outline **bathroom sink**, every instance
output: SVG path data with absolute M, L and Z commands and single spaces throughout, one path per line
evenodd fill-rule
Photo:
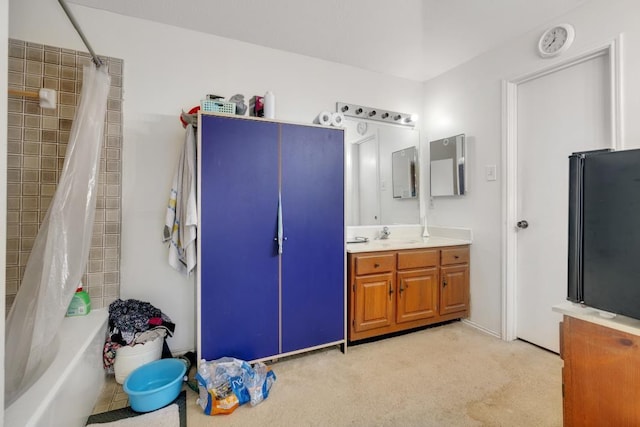
M 406 240 L 402 239 L 383 239 L 379 240 L 373 240 L 369 242 L 369 244 L 378 246 L 387 247 L 395 246 L 410 245 L 421 243 L 423 243 L 422 240 L 410 239 Z

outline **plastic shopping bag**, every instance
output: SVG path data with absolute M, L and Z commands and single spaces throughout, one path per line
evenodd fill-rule
M 250 401 L 251 406 L 255 406 L 268 397 L 269 391 L 276 378 L 274 373 L 265 364 L 260 362 L 251 367 L 248 363 L 238 359 L 226 357 L 210 361 L 201 360 L 196 377 L 199 387 L 200 395 L 198 402 L 203 409 L 204 413 L 210 415 L 232 413 L 236 408 Z

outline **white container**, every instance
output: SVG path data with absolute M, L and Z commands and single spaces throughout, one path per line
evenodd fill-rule
M 273 93 L 269 91 L 267 91 L 264 97 L 264 118 L 271 119 L 275 119 L 275 97 Z
M 119 384 L 123 384 L 127 376 L 138 367 L 144 364 L 161 359 L 163 345 L 164 341 L 164 337 L 159 337 L 154 340 L 132 346 L 125 346 L 121 347 L 116 350 L 116 355 L 114 364 L 115 378 Z

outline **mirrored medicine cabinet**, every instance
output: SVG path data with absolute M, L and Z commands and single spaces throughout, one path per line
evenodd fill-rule
M 365 225 L 420 224 L 419 195 L 420 191 L 419 150 L 420 142 L 419 131 L 414 128 L 354 119 L 348 119 L 344 121 L 345 135 L 346 223 L 350 226 Z
M 430 163 L 430 193 L 431 197 L 461 196 L 467 192 L 466 177 L 466 139 L 464 133 L 450 137 L 432 141 L 429 143 Z

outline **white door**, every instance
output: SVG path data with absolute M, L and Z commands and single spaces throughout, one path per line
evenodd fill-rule
M 369 136 L 356 143 L 358 146 L 358 166 L 359 170 L 358 183 L 360 225 L 376 225 L 381 223 L 380 218 L 380 209 L 379 190 L 378 186 L 379 180 L 379 167 L 378 162 L 379 154 L 378 139 L 377 134 Z
M 568 226 L 568 157 L 572 152 L 611 147 L 609 55 L 603 55 L 520 84 L 517 90 L 517 210 L 518 220 L 528 222 L 517 232 L 516 336 L 520 338 L 555 352 L 559 351 L 559 323 L 561 316 L 551 310 L 552 306 L 566 301 Z

